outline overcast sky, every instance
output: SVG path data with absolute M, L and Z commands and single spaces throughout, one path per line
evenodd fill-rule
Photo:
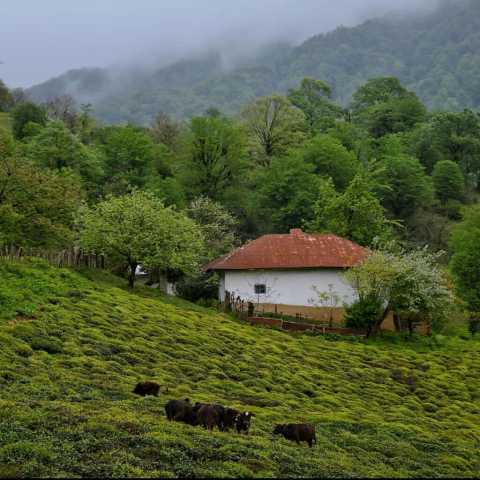
M 191 52 L 226 45 L 232 48 L 251 47 L 273 40 L 286 40 L 298 43 L 309 36 L 330 30 L 341 24 L 352 25 L 370 17 L 380 15 L 392 9 L 412 9 L 436 0 L 0 0 L 0 70 L 0 76 L 11 86 L 30 86 L 70 69 L 86 66 L 105 66 L 121 63 L 165 61 L 187 55 Z

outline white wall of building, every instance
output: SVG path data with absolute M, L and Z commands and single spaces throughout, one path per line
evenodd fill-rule
M 226 290 L 227 291 L 248 301 L 255 303 L 316 307 L 326 306 L 339 307 L 352 304 L 356 298 L 355 291 L 343 276 L 344 271 L 333 269 L 320 269 L 318 270 L 281 270 L 247 271 L 226 271 L 221 279 L 219 292 L 220 298 L 223 302 Z M 266 294 L 262 295 L 255 294 L 255 284 L 266 285 Z

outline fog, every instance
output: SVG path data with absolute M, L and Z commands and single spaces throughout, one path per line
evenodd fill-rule
M 240 56 L 266 43 L 277 41 L 298 43 L 312 35 L 331 30 L 340 25 L 351 26 L 369 18 L 383 15 L 390 11 L 414 12 L 433 6 L 435 0 L 162 0 L 3 0 L 0 4 L 0 77 L 10 86 L 30 86 L 74 68 L 155 64 L 159 66 L 179 58 L 210 49 L 220 49 Z

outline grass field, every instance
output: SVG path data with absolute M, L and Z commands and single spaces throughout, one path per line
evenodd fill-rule
M 480 342 L 467 337 L 422 339 L 335 340 L 309 335 L 298 336 L 248 325 L 178 300 L 167 299 L 148 289 L 127 292 L 122 281 L 101 273 L 76 273 L 40 264 L 0 264 L 0 476 L 192 476 L 261 477 L 270 476 L 373 477 L 480 476 Z M 215 432 L 167 422 L 162 408 L 167 399 L 187 397 L 195 401 L 217 402 L 256 412 L 250 436 Z M 271 436 L 274 423 L 308 421 L 316 424 L 318 445 L 311 450 Z M 160 398 L 139 398 L 130 393 L 137 381 L 151 378 L 163 385 Z
M 0 128 L 3 128 L 10 129 L 11 127 L 9 114 L 0 112 Z

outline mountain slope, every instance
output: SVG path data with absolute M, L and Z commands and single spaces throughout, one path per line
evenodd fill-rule
M 29 92 L 35 100 L 44 101 L 56 95 L 71 94 L 81 102 L 93 102 L 97 116 L 109 122 L 131 121 L 143 124 L 150 122 L 160 110 L 185 119 L 203 113 L 208 108 L 214 106 L 226 113 L 233 114 L 254 97 L 278 91 L 283 92 L 295 85 L 305 76 L 312 76 L 329 82 L 332 86 L 337 100 L 346 106 L 353 92 L 370 78 L 378 76 L 397 76 L 410 88 L 416 91 L 431 109 L 480 108 L 480 3 L 476 0 L 446 0 L 439 10 L 427 15 L 407 18 L 394 16 L 368 21 L 358 27 L 350 28 L 341 27 L 330 33 L 315 36 L 294 49 L 284 45 L 275 45 L 254 54 L 235 68 L 225 68 L 225 60 L 229 54 L 210 54 L 197 58 L 184 60 L 157 70 L 142 70 L 118 72 L 98 69 L 76 70 L 32 88 Z
M 165 299 L 153 291 L 139 289 L 133 294 L 120 287 L 123 283 L 97 273 L 86 273 L 96 281 L 71 271 L 51 268 L 43 264 L 0 264 L 0 476 L 247 476 L 380 476 L 389 477 L 478 476 L 480 469 L 478 450 L 480 439 L 480 342 L 455 340 L 434 348 L 425 343 L 399 344 L 378 342 L 366 344 L 361 341 L 329 341 L 321 337 L 299 336 L 253 327 L 181 301 Z M 219 402 L 257 413 L 249 436 L 206 431 L 166 421 L 162 407 L 167 399 L 187 397 L 196 401 Z M 310 421 L 317 425 L 318 446 L 312 450 L 271 437 L 274 423 Z M 160 398 L 139 398 L 130 393 L 137 380 L 155 379 L 163 386 Z

